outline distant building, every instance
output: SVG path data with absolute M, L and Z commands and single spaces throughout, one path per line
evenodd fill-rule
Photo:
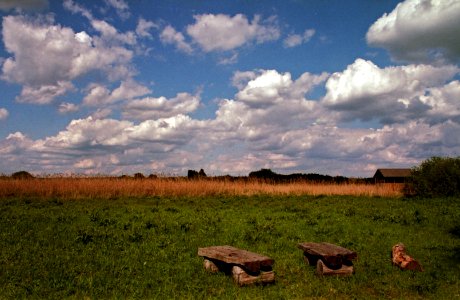
M 387 168 L 389 169 L 377 169 L 376 173 L 374 174 L 373 178 L 376 183 L 402 183 L 406 182 L 407 178 L 411 176 L 411 169 L 391 169 Z

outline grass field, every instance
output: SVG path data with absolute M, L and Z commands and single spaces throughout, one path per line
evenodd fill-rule
M 47 195 L 18 195 L 14 193 L 0 196 L 0 299 L 38 298 L 43 299 L 83 298 L 194 299 L 212 298 L 219 299 L 452 299 L 460 298 L 460 199 L 404 199 L 400 197 L 391 197 L 304 195 L 300 193 L 253 193 L 249 195 L 234 194 L 186 195 L 97 196 L 97 194 L 61 197 L 58 192 Z M 197 248 L 213 245 L 231 245 L 269 256 L 275 259 L 276 284 L 238 288 L 227 275 L 205 273 Z M 301 251 L 296 247 L 297 243 L 305 241 L 334 243 L 356 251 L 355 275 L 347 278 L 315 277 L 313 268 L 304 264 Z M 422 273 L 403 271 L 391 265 L 390 248 L 399 241 L 405 243 L 410 255 L 418 259 L 425 269 Z

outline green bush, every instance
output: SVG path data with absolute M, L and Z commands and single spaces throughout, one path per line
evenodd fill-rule
M 411 180 L 406 188 L 406 191 L 410 191 L 417 196 L 428 197 L 445 197 L 460 196 L 460 157 L 455 158 L 445 157 L 433 157 L 421 163 L 421 165 L 413 169 L 412 172 Z

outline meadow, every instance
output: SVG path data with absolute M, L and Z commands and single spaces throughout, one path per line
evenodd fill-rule
M 460 200 L 455 198 L 433 199 L 405 199 L 401 193 L 401 187 L 389 185 L 360 187 L 359 193 L 357 186 L 327 186 L 320 190 L 321 185 L 307 188 L 300 183 L 277 185 L 253 182 L 239 183 L 226 182 L 217 184 L 207 181 L 137 180 L 98 179 L 72 179 L 0 180 L 0 299 L 92 299 L 121 298 L 156 299 L 447 299 L 460 297 Z M 231 245 L 275 258 L 276 284 L 239 287 L 225 274 L 209 274 L 203 269 L 202 258 L 197 256 L 198 246 Z M 313 268 L 304 264 L 302 251 L 297 248 L 297 243 L 309 241 L 334 243 L 356 251 L 355 274 L 350 277 L 316 277 Z M 392 245 L 403 241 L 411 255 L 423 264 L 424 272 L 402 271 L 391 264 L 390 253 Z M 370 192 L 373 187 L 381 193 Z

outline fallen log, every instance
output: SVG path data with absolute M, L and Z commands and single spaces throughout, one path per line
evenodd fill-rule
M 404 244 L 400 243 L 398 243 L 392 247 L 392 262 L 393 264 L 398 266 L 400 269 L 405 270 L 419 271 L 423 272 L 423 269 L 419 262 L 417 261 L 406 253 L 406 248 Z

